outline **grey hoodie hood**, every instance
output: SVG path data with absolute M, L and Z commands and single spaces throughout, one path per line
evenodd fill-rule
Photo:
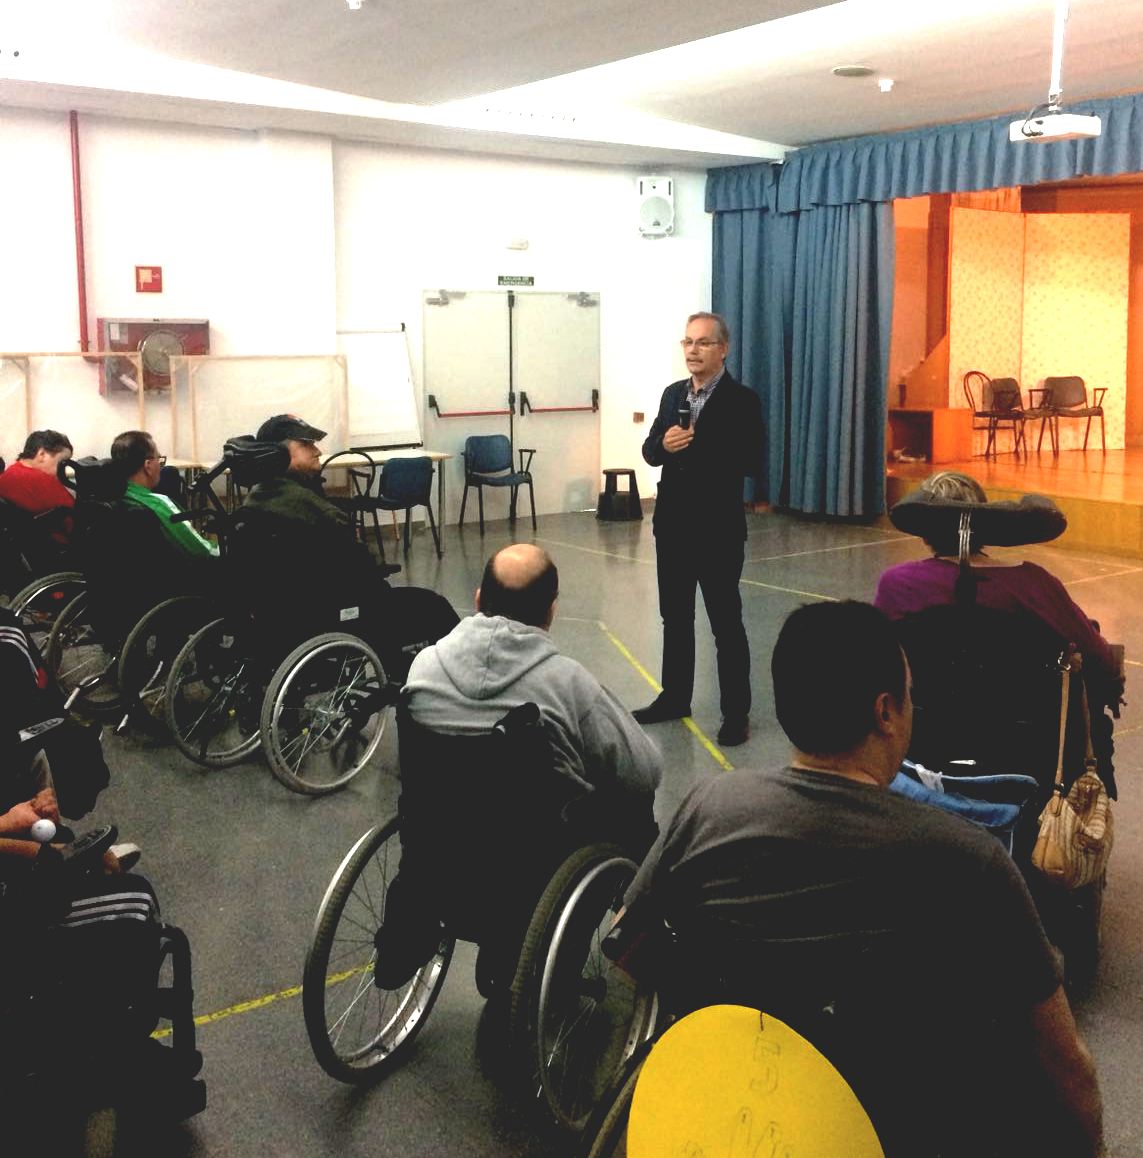
M 526 674 L 558 653 L 546 630 L 500 616 L 488 616 L 478 613 L 466 619 L 435 645 L 435 653 L 442 672 L 465 698 L 473 700 L 495 699 Z

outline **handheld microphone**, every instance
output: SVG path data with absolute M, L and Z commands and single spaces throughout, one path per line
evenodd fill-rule
M 684 430 L 689 429 L 691 421 L 692 413 L 689 405 L 679 406 L 678 413 L 678 425 Z

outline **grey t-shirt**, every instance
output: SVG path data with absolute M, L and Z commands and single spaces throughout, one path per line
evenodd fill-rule
M 938 1111 L 946 1099 L 976 1088 L 967 1075 L 988 1086 L 988 1061 L 998 1064 L 1033 1006 L 1048 998 L 1060 983 L 1059 970 L 1020 872 L 997 840 L 964 820 L 883 790 L 823 773 L 790 768 L 769 772 L 739 770 L 701 782 L 687 796 L 642 865 L 625 899 L 638 927 L 662 917 L 677 931 L 681 943 L 703 960 L 703 980 L 716 979 L 726 997 L 776 1013 L 829 1003 L 830 1017 L 810 1016 L 803 1030 L 832 1059 L 866 1105 L 889 1153 L 971 1153 L 983 1130 L 995 1137 L 995 1122 L 974 1129 L 975 1102 L 952 1123 Z M 969 1139 L 961 1149 L 953 1136 L 963 1125 Z M 936 1148 L 923 1134 L 938 1128 Z

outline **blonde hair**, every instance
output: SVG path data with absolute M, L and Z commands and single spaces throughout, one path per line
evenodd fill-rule
M 920 492 L 927 498 L 939 501 L 983 504 L 987 502 L 987 495 L 978 480 L 963 473 L 952 471 L 942 471 L 926 479 L 920 486 Z

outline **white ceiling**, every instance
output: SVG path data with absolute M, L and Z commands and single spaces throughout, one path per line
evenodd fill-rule
M 710 0 L 700 9 L 679 0 L 588 0 L 560 6 L 517 0 L 368 0 L 354 13 L 339 0 L 0 0 L 0 103 L 253 128 L 298 129 L 348 138 L 635 164 L 714 165 L 783 155 L 781 146 L 1027 110 L 1047 95 L 1054 0 L 959 0 L 954 7 L 918 0 L 853 0 L 825 6 L 814 0 Z M 1143 90 L 1143 0 L 1072 0 L 1063 69 L 1064 105 L 1082 112 L 1082 98 Z M 838 80 L 829 69 L 842 63 L 865 63 L 896 81 L 892 93 L 881 94 L 874 79 Z

